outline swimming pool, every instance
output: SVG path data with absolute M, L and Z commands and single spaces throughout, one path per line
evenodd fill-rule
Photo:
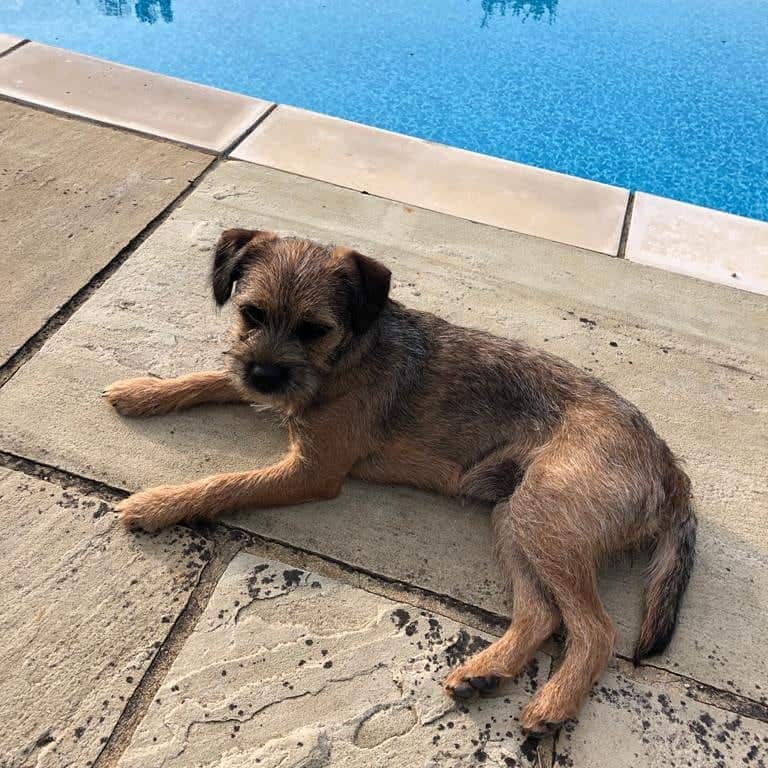
M 511 0 L 219 0 L 0 0 L 0 30 L 100 57 L 492 155 L 768 221 L 768 4 L 760 0 Z

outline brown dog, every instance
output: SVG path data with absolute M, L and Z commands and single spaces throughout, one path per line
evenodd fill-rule
M 522 725 L 537 735 L 572 717 L 611 655 L 616 635 L 596 590 L 596 570 L 606 554 L 649 543 L 654 543 L 636 659 L 662 650 L 670 640 L 693 560 L 696 527 L 687 477 L 643 415 L 609 388 L 567 362 L 519 342 L 452 325 L 431 314 L 408 309 L 389 298 L 390 270 L 357 252 L 259 231 L 225 230 L 216 248 L 212 279 L 216 302 L 223 306 L 233 292 L 237 309 L 230 370 L 192 374 L 169 380 L 141 378 L 114 383 L 104 395 L 122 415 L 157 415 L 203 403 L 246 402 L 266 403 L 286 414 L 292 447 L 274 466 L 243 473 L 220 474 L 182 486 L 159 487 L 135 494 L 117 506 L 122 521 L 153 529 L 193 518 L 210 518 L 236 508 L 284 505 L 336 497 L 349 474 L 376 482 L 406 484 L 452 496 L 465 496 L 492 503 L 498 555 L 514 587 L 512 622 L 504 637 L 451 672 L 445 686 L 460 699 L 517 674 L 562 622 L 567 630 L 567 648 L 561 665 L 523 712 Z

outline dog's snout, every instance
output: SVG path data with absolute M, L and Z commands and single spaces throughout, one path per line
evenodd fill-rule
M 281 390 L 287 384 L 289 377 L 289 372 L 287 367 L 271 364 L 259 364 L 255 363 L 249 367 L 247 377 L 248 383 L 256 390 L 263 393 L 271 393 Z

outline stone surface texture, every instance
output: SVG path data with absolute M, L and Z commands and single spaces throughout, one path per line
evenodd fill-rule
M 0 522 L 4 533 L 0 540 L 0 764 L 4 768 L 90 766 L 101 751 L 128 700 L 185 604 L 210 554 L 208 542 L 199 535 L 176 528 L 157 535 L 129 535 L 115 524 L 109 504 L 12 471 L 0 469 Z
M 625 257 L 632 261 L 766 295 L 768 294 L 768 223 L 638 192 L 634 202 Z
M 191 150 L 23 107 L 9 102 L 0 102 L 0 267 L 3 277 L 3 300 L 0 304 L 0 365 L 42 326 L 44 322 L 104 266 L 205 169 L 212 158 Z
M 216 151 L 224 150 L 253 125 L 270 106 L 269 102 L 121 65 L 33 42 L 25 45 L 0 60 L 0 94 L 25 101 Z
M 548 677 L 549 658 L 540 654 L 518 680 L 506 683 L 493 696 L 467 705 L 454 703 L 441 689 L 446 670 L 492 639 L 454 622 L 281 563 L 242 554 L 237 556 L 223 575 L 203 615 L 170 670 L 121 761 L 120 768 L 142 768 L 146 766 L 218 768 L 328 766 L 368 768 L 374 766 L 415 765 L 443 768 L 473 765 L 502 766 L 535 765 L 536 746 L 522 738 L 518 723 L 519 708 Z
M 436 211 L 613 255 L 618 249 L 628 198 L 627 190 L 422 140 L 282 105 L 233 151 L 233 157 L 318 179 Z
M 672 768 L 688 766 L 699 768 L 765 768 L 768 763 L 768 723 L 701 703 L 693 698 L 684 686 L 667 681 L 663 685 L 634 680 L 626 674 L 613 670 L 605 675 L 592 691 L 580 715 L 578 724 L 568 724 L 557 739 L 555 766 L 566 768 Z
M 757 686 L 768 677 L 763 639 L 768 631 L 768 543 L 764 469 L 766 465 L 764 297 L 733 290 L 388 201 L 246 163 L 228 162 L 217 168 L 125 264 L 0 392 L 0 448 L 132 490 L 158 483 L 183 481 L 216 471 L 252 468 L 279 456 L 286 439 L 272 418 L 243 407 L 208 408 L 155 420 L 123 421 L 101 402 L 97 393 L 112 380 L 147 372 L 164 376 L 219 365 L 227 314 L 216 316 L 206 283 L 211 247 L 223 226 L 253 226 L 350 245 L 384 261 L 395 271 L 395 297 L 458 322 L 521 338 L 567 358 L 600 376 L 643 409 L 686 462 L 693 480 L 701 523 L 699 557 L 671 649 L 653 663 L 718 687 L 758 699 L 766 693 Z M 254 532 L 497 612 L 506 612 L 507 598 L 491 556 L 487 511 L 403 488 L 389 489 L 350 483 L 339 499 L 319 504 L 242 514 L 228 521 Z M 620 630 L 620 651 L 629 652 L 638 624 L 640 555 L 631 567 L 620 563 L 607 572 L 601 589 Z

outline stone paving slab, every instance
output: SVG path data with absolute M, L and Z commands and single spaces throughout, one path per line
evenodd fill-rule
M 510 681 L 492 697 L 464 706 L 451 701 L 441 687 L 448 668 L 493 639 L 455 622 L 277 562 L 240 553 L 228 567 L 191 636 L 186 641 L 119 764 L 120 768 L 175 767 L 240 768 L 247 766 L 336 766 L 348 768 L 410 764 L 446 768 L 471 765 L 520 766 L 535 764 L 535 745 L 520 735 L 519 709 L 548 676 L 549 658 L 540 654 L 518 681 Z
M 682 685 L 650 683 L 634 680 L 615 669 L 605 675 L 591 693 L 576 724 L 568 723 L 557 739 L 555 765 L 564 768 L 658 768 L 691 766 L 697 768 L 765 768 L 768 763 L 768 723 L 701 703 L 692 698 Z
M 633 261 L 763 294 L 768 294 L 768 223 L 639 192 L 635 199 L 626 248 L 626 258 Z
M 22 345 L 41 325 L 152 220 L 210 163 L 211 157 L 198 152 L 0 101 L 0 268 L 4 283 L 4 296 L 0 306 L 0 365 Z
M 71 492 L 14 471 L 0 470 L 0 523 L 4 534 L 0 539 L 0 766 L 8 768 L 90 766 L 101 750 L 127 702 L 188 599 L 209 556 L 209 544 L 202 536 L 176 528 L 155 536 L 126 534 L 114 521 L 108 503 Z
M 233 150 L 233 157 L 338 184 L 421 207 L 613 255 L 617 254 L 629 193 L 617 187 L 475 153 L 288 106 L 281 105 L 258 128 Z
M 409 207 L 248 164 L 230 162 L 217 169 L 0 392 L 0 448 L 133 490 L 152 484 L 187 480 L 212 471 L 246 469 L 278 457 L 286 441 L 273 419 L 242 407 L 210 408 L 154 420 L 121 420 L 99 400 L 100 389 L 114 379 L 145 373 L 168 375 L 218 365 L 227 314 L 215 315 L 206 282 L 212 245 L 223 226 L 250 225 L 353 245 L 393 266 L 396 297 L 455 321 L 522 338 L 564 356 L 598 374 L 643 408 L 688 464 L 698 499 L 701 522 L 699 559 L 672 647 L 654 662 L 719 687 L 760 698 L 755 682 L 768 676 L 761 640 L 768 630 L 768 541 L 763 467 L 766 463 L 763 317 L 768 303 L 764 298 Z M 351 482 L 340 498 L 331 502 L 238 515 L 230 521 L 252 531 L 498 612 L 506 611 L 506 597 L 490 553 L 487 511 L 406 489 L 385 489 Z M 602 586 L 609 609 L 619 625 L 621 650 L 628 653 L 638 628 L 640 556 L 632 569 L 623 564 L 608 572 Z
M 51 46 L 31 42 L 0 60 L 0 93 L 24 101 L 52 108 L 218 152 L 223 151 L 255 124 L 271 105 L 266 101 L 122 65 Z

